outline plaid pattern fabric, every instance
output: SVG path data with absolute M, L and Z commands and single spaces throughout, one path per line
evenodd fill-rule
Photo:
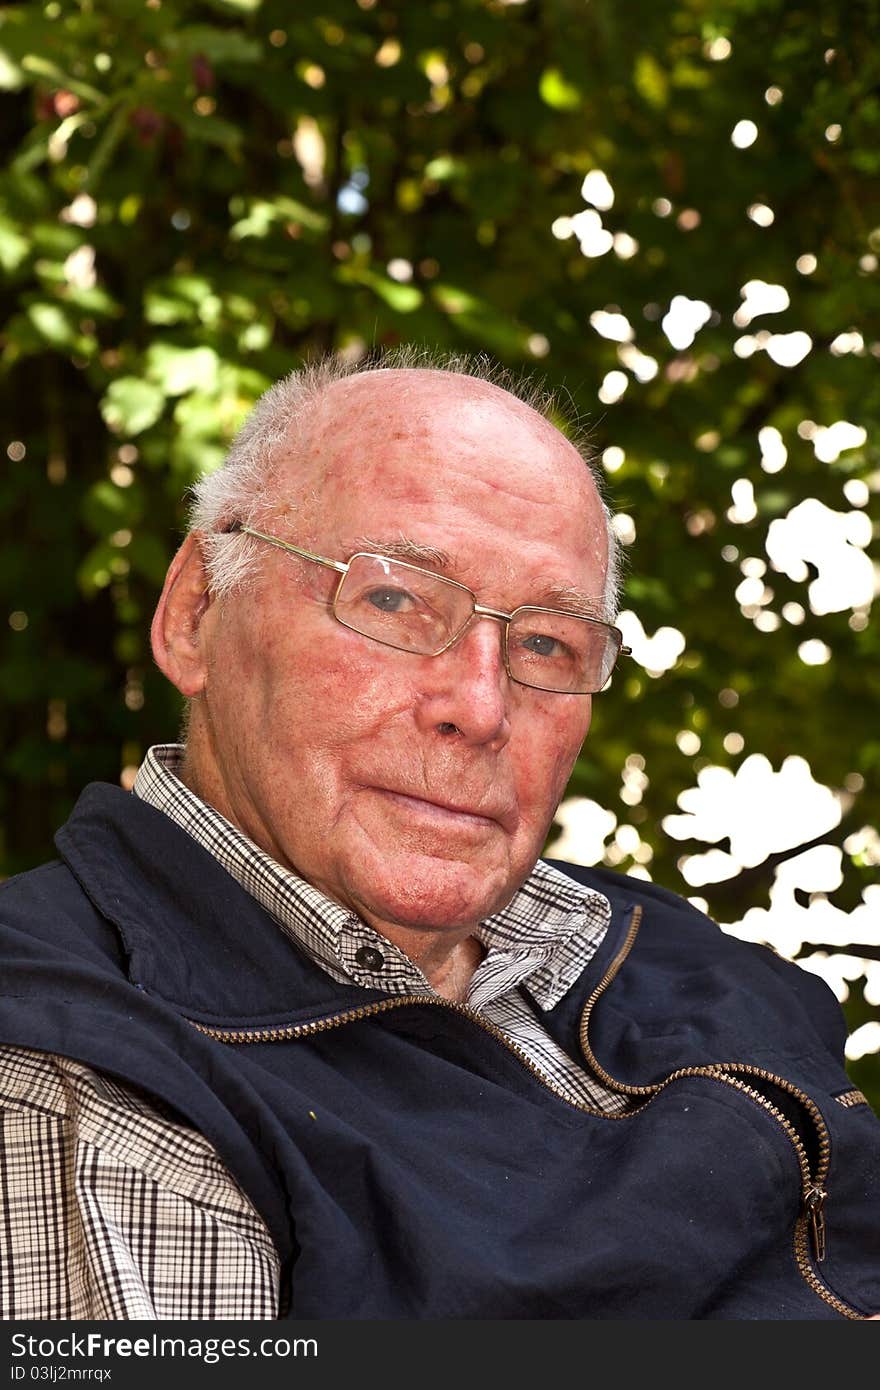
M 278 1257 L 262 1220 L 204 1137 L 149 1104 L 132 1090 L 67 1059 L 10 1047 L 0 1047 L 0 1319 L 266 1319 L 278 1316 Z
M 0 1319 L 266 1319 L 278 1316 L 279 1272 L 277 1256 L 265 1225 L 206 1139 L 139 1093 L 68 1059 L 12 1047 L 0 1047 Z M 483 922 L 476 933 L 487 951 L 471 982 L 466 1004 L 497 1028 L 554 1091 L 570 1103 L 612 1115 L 624 1112 L 628 1102 L 611 1093 L 557 1046 L 540 1022 L 540 1013 L 556 1004 L 600 945 L 611 915 L 608 900 L 540 863 L 506 909 Z M 337 981 L 378 987 L 392 994 L 435 993 L 421 972 L 402 952 L 355 916 L 274 861 L 180 781 L 181 745 L 151 748 L 138 773 L 133 792 L 175 821 L 253 895 L 306 955 Z M 355 956 L 365 944 L 382 958 L 378 970 L 365 970 Z

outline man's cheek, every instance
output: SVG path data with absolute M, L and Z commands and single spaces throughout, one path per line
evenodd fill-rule
M 413 709 L 418 698 L 413 679 L 412 658 L 356 637 L 351 643 L 344 643 L 332 652 L 323 653 L 320 661 L 308 673 L 307 692 L 325 718 L 329 714 L 348 724 L 371 725 Z
M 394 682 L 389 683 L 385 669 L 373 659 L 363 659 L 358 652 L 349 653 L 344 649 L 331 653 L 322 653 L 320 660 L 290 663 L 282 677 L 274 682 L 270 700 L 264 712 L 265 718 L 282 724 L 285 737 L 295 736 L 297 742 L 320 746 L 329 751 L 344 748 L 361 739 L 374 737 L 408 708 L 408 698 Z
M 561 795 L 568 781 L 582 741 L 573 734 L 542 740 L 535 736 L 525 738 L 520 765 L 519 784 L 526 792 L 531 791 L 535 800 L 551 801 L 555 795 Z

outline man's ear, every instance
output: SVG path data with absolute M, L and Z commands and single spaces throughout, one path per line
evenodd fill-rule
M 198 534 L 190 533 L 171 562 L 151 626 L 151 637 L 154 659 L 165 676 L 187 698 L 197 695 L 204 689 L 207 676 L 207 655 L 201 636 L 201 623 L 212 601 Z

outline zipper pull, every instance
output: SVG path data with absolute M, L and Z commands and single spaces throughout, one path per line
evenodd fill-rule
M 817 1262 L 824 1261 L 826 1254 L 826 1226 L 824 1209 L 827 1198 L 827 1191 L 815 1184 L 806 1192 L 804 1200 L 806 1211 L 810 1221 L 815 1258 Z

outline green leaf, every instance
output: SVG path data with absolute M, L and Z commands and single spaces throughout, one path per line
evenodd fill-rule
M 664 107 L 667 103 L 669 82 L 665 72 L 653 55 L 647 52 L 643 52 L 637 55 L 634 67 L 633 79 L 636 89 L 647 102 L 656 108 Z
M 229 234 L 231 239 L 240 240 L 251 237 L 262 238 L 266 236 L 275 224 L 277 217 L 276 209 L 271 203 L 257 201 L 251 205 L 247 215 L 234 223 L 230 228 Z
M 204 277 L 187 274 L 178 274 L 153 282 L 144 293 L 144 313 L 148 322 L 156 324 L 195 323 L 203 316 L 204 307 L 207 301 L 216 299 L 210 281 Z
M 89 288 L 68 287 L 65 296 L 65 302 L 69 305 L 74 305 L 80 310 L 86 313 L 115 318 L 120 316 L 122 312 L 122 307 L 105 289 L 97 285 Z
M 174 420 L 178 435 L 175 446 L 182 445 L 189 439 L 203 440 L 215 438 L 218 432 L 218 406 L 216 396 L 193 392 L 182 397 L 174 408 Z
M 541 75 L 539 83 L 539 93 L 545 104 L 558 111 L 571 111 L 579 108 L 583 100 L 582 92 L 578 87 L 566 79 L 558 68 L 548 68 Z
M 340 279 L 346 282 L 356 282 L 368 287 L 395 311 L 404 314 L 413 312 L 421 306 L 424 296 L 418 287 L 406 284 L 402 284 L 369 269 L 357 267 L 341 267 L 338 273 Z
M 149 348 L 146 357 L 146 374 L 149 380 L 157 384 L 165 396 L 181 395 L 196 390 L 211 392 L 216 388 L 219 360 L 215 350 L 205 347 L 184 349 L 157 342 Z
M 263 0 L 210 0 L 214 7 L 222 11 L 230 11 L 243 14 L 254 13 L 261 8 Z
M 27 54 L 22 60 L 21 66 L 24 71 L 48 79 L 58 86 L 74 93 L 90 103 L 101 105 L 104 100 L 104 95 L 101 91 L 63 71 L 58 65 L 39 55 Z
M 176 33 L 169 33 L 166 41 L 169 51 L 189 55 L 204 55 L 213 64 L 218 65 L 226 63 L 251 64 L 259 63 L 264 58 L 264 48 L 261 42 L 233 29 L 222 29 L 208 25 L 191 25 Z
M 425 177 L 440 182 L 446 181 L 455 177 L 464 175 L 467 171 L 467 166 L 464 161 L 454 160 L 450 155 L 442 155 L 429 161 L 426 165 L 424 171 Z
M 76 339 L 76 333 L 63 310 L 57 304 L 38 302 L 28 306 L 27 315 L 38 331 L 49 343 L 58 348 L 71 347 Z
M 258 322 L 247 325 L 238 336 L 238 345 L 243 352 L 258 352 L 268 347 L 271 339 L 271 328 L 269 324 L 262 322 Z
M 144 317 L 147 322 L 154 325 L 172 325 L 180 323 L 193 323 L 198 321 L 198 312 L 195 305 L 180 298 L 173 297 L 158 290 L 148 290 L 144 297 Z
M 455 315 L 472 310 L 478 310 L 481 306 L 481 301 L 475 296 L 460 288 L 443 283 L 439 283 L 432 287 L 431 296 L 445 312 Z
M 232 239 L 241 240 L 249 237 L 264 238 L 278 223 L 295 223 L 314 231 L 324 231 L 329 223 L 327 216 L 290 197 L 285 196 L 272 200 L 252 200 L 247 206 L 247 213 L 231 225 L 229 234 Z
M 0 49 L 0 90 L 11 91 L 19 90 L 24 84 L 25 78 L 22 69 L 5 50 Z
M 165 397 L 159 387 L 138 377 L 126 376 L 113 381 L 100 401 L 101 414 L 109 428 L 115 433 L 134 437 L 151 426 L 160 418 L 164 407 Z
M 482 347 L 489 348 L 503 360 L 508 358 L 519 359 L 526 351 L 528 332 L 512 315 L 506 314 L 491 303 L 455 286 L 439 284 L 432 287 L 432 297 L 439 307 L 450 316 L 456 328 L 468 337 L 474 339 Z
M 8 272 L 14 271 L 26 259 L 30 248 L 28 240 L 20 233 L 15 224 L 5 217 L 0 217 L 0 265 Z
M 118 108 L 106 125 L 100 140 L 89 162 L 85 186 L 89 191 L 94 192 L 105 170 L 110 163 L 127 130 L 132 107 L 125 101 Z
M 183 473 L 189 480 L 214 471 L 223 464 L 227 450 L 222 445 L 213 443 L 207 436 L 216 431 L 216 420 L 214 432 L 207 428 L 201 434 L 195 433 L 190 435 L 182 433 L 175 440 L 172 453 L 172 461 L 176 472 Z

